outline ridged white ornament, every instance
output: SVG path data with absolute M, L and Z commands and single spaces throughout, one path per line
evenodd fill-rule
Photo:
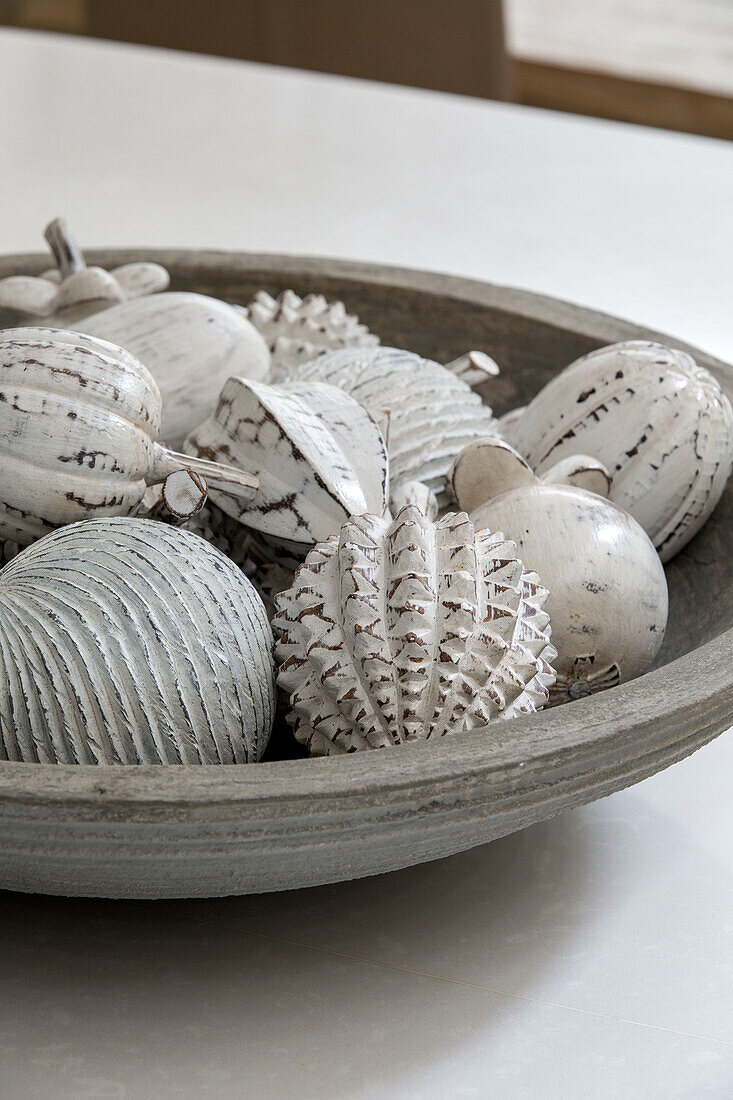
M 393 491 L 404 481 L 422 481 L 445 501 L 446 478 L 455 457 L 468 442 L 494 433 L 496 423 L 490 409 L 468 385 L 444 367 L 413 353 L 397 349 L 379 347 L 371 349 L 346 349 L 326 354 L 298 368 L 292 379 L 302 383 L 320 380 L 340 387 L 356 399 L 376 418 L 387 412 L 389 416 L 388 448 Z
M 123 348 L 75 332 L 38 328 L 20 328 L 0 331 L 0 459 L 4 473 L 0 489 L 0 537 L 26 545 L 60 525 L 95 516 L 132 514 L 138 507 L 149 483 L 161 481 L 178 469 L 195 469 L 213 487 L 225 484 L 231 492 L 252 496 L 258 481 L 240 470 L 204 462 L 167 450 L 156 441 L 161 415 L 160 392 L 146 368 Z
M 272 386 L 232 377 L 223 388 L 216 413 L 188 436 L 183 449 L 192 455 L 233 464 L 257 474 L 260 489 L 252 501 L 244 504 L 224 492 L 210 491 L 211 499 L 230 516 L 296 552 L 304 553 L 318 541 L 331 536 L 350 515 L 372 510 L 381 515 L 387 507 L 388 463 L 385 444 L 378 426 L 363 407 L 339 388 L 318 382 L 290 382 Z
M 71 525 L 49 535 L 21 553 L 0 572 L 0 759 L 69 764 L 215 764 L 246 763 L 260 758 L 270 736 L 275 704 L 270 629 L 261 600 L 241 571 L 206 541 L 184 530 L 149 520 L 114 518 Z
M 270 354 L 262 337 L 240 311 L 220 300 L 189 292 L 166 292 L 113 306 L 73 326 L 77 330 L 117 344 L 143 362 L 157 382 L 163 401 L 161 436 L 171 447 L 179 448 L 185 436 L 214 410 L 221 388 L 230 376 L 239 376 L 264 380 L 270 371 Z
M 669 560 L 697 533 L 717 504 L 730 474 L 733 461 L 733 411 L 717 380 L 687 353 L 652 342 L 632 341 L 599 349 L 571 364 L 541 390 L 520 415 L 503 421 L 498 431 L 540 474 L 561 459 L 578 451 L 596 457 L 606 466 L 612 478 L 611 499 L 632 515 L 650 536 L 663 561 Z
M 321 294 L 310 294 L 302 298 L 292 290 L 285 290 L 276 299 L 263 290 L 257 293 L 243 312 L 265 339 L 272 356 L 271 381 L 280 381 L 288 377 L 298 365 L 328 351 L 351 346 L 376 346 L 380 341 L 356 316 L 349 314 L 341 301 L 330 302 Z
M 449 514 L 434 524 L 415 505 L 409 505 L 392 521 L 368 515 L 352 518 L 337 534 L 311 551 L 290 588 L 276 598 L 278 683 L 289 695 L 295 737 L 315 755 L 335 754 L 434 739 L 542 708 L 554 679 L 548 615 L 541 609 L 547 594 L 535 574 L 526 572 L 513 546 L 499 534 L 477 534 L 466 514 Z

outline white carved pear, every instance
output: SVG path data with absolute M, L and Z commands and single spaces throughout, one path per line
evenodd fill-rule
M 289 694 L 294 735 L 314 755 L 339 754 L 443 737 L 542 708 L 554 678 L 548 616 L 542 608 L 547 594 L 536 575 L 525 570 L 513 543 L 488 532 L 478 534 L 466 514 L 450 514 L 434 523 L 413 503 L 391 520 L 370 515 L 351 518 L 336 534 L 312 550 L 296 574 L 292 586 L 276 597 L 278 684 Z
M 262 337 L 241 311 L 220 300 L 199 294 L 171 291 L 122 303 L 100 312 L 74 326 L 77 330 L 122 346 L 144 364 L 156 380 L 163 400 L 161 438 L 172 447 L 179 448 L 187 434 L 214 411 L 221 388 L 229 377 L 241 376 L 263 381 L 269 376 L 270 353 Z
M 388 449 L 393 492 L 403 481 L 422 481 L 437 494 L 442 504 L 447 501 L 446 479 L 454 459 L 461 449 L 472 440 L 494 434 L 496 423 L 489 408 L 466 382 L 444 367 L 413 353 L 393 348 L 378 347 L 365 349 L 351 348 L 328 353 L 298 368 L 293 377 L 299 382 L 323 381 L 340 387 L 362 404 L 375 418 L 386 411 L 389 415 Z
M 0 331 L 0 453 L 4 473 L 0 494 L 0 537 L 26 545 L 55 527 L 95 516 L 132 514 L 140 503 L 148 484 L 159 482 L 178 469 L 195 470 L 211 488 L 226 485 L 229 492 L 251 497 L 258 486 L 256 479 L 244 471 L 201 461 L 167 450 L 156 441 L 161 417 L 161 398 L 156 384 L 145 367 L 123 348 L 73 332 L 39 328 L 21 328 Z
M 557 682 L 552 691 L 553 700 L 573 698 L 623 682 L 643 673 L 652 663 L 662 643 L 667 622 L 668 598 L 666 579 L 660 559 L 646 533 L 630 515 L 600 494 L 608 491 L 609 475 L 598 461 L 581 455 L 568 457 L 537 478 L 523 458 L 502 440 L 476 441 L 457 458 L 451 478 L 459 504 L 468 510 L 477 529 L 499 531 L 517 543 L 518 553 L 529 568 L 538 571 L 549 591 L 546 607 L 552 621 L 552 639 L 557 651 Z
M 275 708 L 271 632 L 261 600 L 239 568 L 205 540 L 185 530 L 150 520 L 112 517 L 71 525 L 52 533 L 21 553 L 0 572 L 0 760 L 67 764 L 232 764 L 259 760 L 268 742 Z
M 371 510 L 380 516 L 387 508 L 388 462 L 385 444 L 377 424 L 358 402 L 336 387 L 316 382 L 291 382 L 272 386 L 234 377 L 225 384 L 215 414 L 187 437 L 183 449 L 194 456 L 231 463 L 253 472 L 259 480 L 259 490 L 252 502 L 237 501 L 225 492 L 210 491 L 212 500 L 230 516 L 297 552 L 306 553 L 312 545 L 334 533 L 349 516 Z
M 167 270 L 157 263 L 142 261 L 125 264 L 108 271 L 98 266 L 88 266 L 65 220 L 57 217 L 46 227 L 45 236 L 58 266 L 36 277 L 21 275 L 8 277 L 0 281 L 0 307 L 17 313 L 20 320 L 29 320 L 47 327 L 64 327 L 120 302 L 165 290 L 170 282 Z
M 648 341 L 630 341 L 599 349 L 572 363 L 543 388 L 524 410 L 502 420 L 499 432 L 540 473 L 578 450 L 593 456 L 606 466 L 612 478 L 610 497 L 642 525 L 665 562 L 670 559 L 696 534 L 716 506 L 730 474 L 733 461 L 733 411 L 717 380 L 687 353 Z

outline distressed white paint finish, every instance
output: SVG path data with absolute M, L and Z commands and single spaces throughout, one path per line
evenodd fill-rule
M 314 549 L 298 571 L 293 586 L 279 596 L 273 626 L 277 635 L 278 684 L 289 693 L 294 734 L 314 755 L 339 754 L 458 734 L 497 719 L 533 712 L 543 706 L 555 675 L 549 663 L 555 655 L 549 640 L 549 617 L 542 608 L 547 594 L 535 574 L 526 572 L 513 544 L 489 532 L 478 534 L 466 514 L 451 514 L 433 524 L 416 505 L 408 505 L 392 522 L 368 515 L 353 518 L 334 536 Z
M 715 378 L 684 352 L 648 341 L 630 341 L 600 349 L 574 362 L 543 388 L 519 418 L 501 423 L 501 433 L 540 474 L 560 459 L 579 451 L 597 457 L 607 468 L 612 478 L 611 499 L 635 517 L 648 534 L 665 562 L 683 547 L 702 526 L 718 502 L 730 474 L 733 461 L 733 410 Z
M 215 415 L 201 425 L 185 439 L 184 449 L 192 455 L 231 463 L 256 473 L 260 489 L 252 502 L 244 504 L 225 493 L 212 492 L 211 497 L 220 508 L 249 527 L 304 553 L 315 543 L 334 534 L 350 515 L 371 511 L 381 516 L 387 506 L 388 462 L 385 444 L 377 424 L 359 403 L 337 387 L 317 382 L 289 382 L 274 386 L 233 377 L 224 386 Z
M 457 454 L 468 442 L 494 433 L 496 422 L 490 410 L 465 382 L 441 365 L 404 350 L 379 347 L 371 349 L 346 349 L 327 354 L 298 368 L 294 376 L 299 381 L 319 380 L 339 386 L 354 397 L 375 416 L 382 412 L 389 413 L 388 446 L 393 487 L 405 481 L 422 480 L 445 501 L 446 477 Z
M 243 471 L 176 454 L 156 442 L 161 419 L 161 400 L 157 385 L 147 369 L 130 352 L 104 341 L 74 332 L 40 328 L 19 328 L 0 331 L 0 456 L 4 470 L 0 493 L 0 537 L 26 545 L 60 525 L 95 516 L 131 514 L 141 503 L 148 483 L 161 481 L 177 470 L 195 469 L 210 485 L 227 486 L 231 492 L 250 497 L 258 485 L 256 479 Z
M 56 218 L 46 227 L 45 236 L 58 266 L 37 277 L 22 275 L 10 276 L 0 281 L 0 307 L 15 312 L 21 324 L 26 318 L 48 326 L 63 327 L 117 303 L 165 290 L 171 281 L 165 268 L 156 263 L 142 261 L 125 264 L 107 271 L 97 266 L 88 267 L 80 250 L 64 219 Z
M 184 530 L 152 521 L 117 517 L 71 525 L 49 535 L 19 555 L 0 572 L 0 758 L 13 761 L 74 764 L 234 764 L 259 759 L 267 743 L 274 715 L 272 636 L 262 602 L 239 569 L 206 541 Z
M 221 388 L 229 377 L 240 376 L 263 380 L 269 375 L 270 353 L 261 336 L 239 310 L 217 299 L 187 292 L 166 292 L 115 305 L 73 327 L 122 346 L 143 362 L 158 383 L 163 401 L 161 438 L 177 449 L 187 434 L 214 410 Z
M 561 701 L 611 687 L 642 674 L 651 665 L 663 641 L 668 611 L 667 583 L 661 561 L 645 531 L 627 512 L 598 494 L 579 487 L 584 484 L 607 485 L 603 469 L 579 456 L 562 462 L 538 479 L 525 461 L 503 441 L 484 441 L 466 449 L 456 462 L 452 481 L 460 504 L 471 510 L 471 518 L 477 529 L 502 532 L 516 543 L 518 553 L 528 568 L 536 570 L 550 591 L 546 606 L 551 618 L 557 680 L 551 692 L 554 701 Z
M 379 344 L 379 337 L 371 333 L 358 317 L 348 314 L 342 301 L 329 302 L 322 294 L 309 294 L 304 299 L 288 288 L 275 299 L 265 291 L 259 291 L 243 312 L 262 335 L 272 354 L 271 381 L 278 381 L 288 377 L 298 365 L 328 351 L 351 346 L 374 346 Z

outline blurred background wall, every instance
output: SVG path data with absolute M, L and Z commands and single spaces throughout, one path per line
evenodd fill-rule
M 73 0 L 0 0 L 0 23 L 154 45 L 461 93 L 733 139 L 733 0 L 527 0 L 424 0 Z

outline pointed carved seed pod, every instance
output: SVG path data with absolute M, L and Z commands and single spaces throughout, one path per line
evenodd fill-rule
M 546 606 L 551 618 L 557 682 L 551 692 L 552 701 L 566 701 L 631 679 L 647 670 L 661 646 L 667 622 L 668 599 L 666 579 L 659 557 L 645 532 L 633 518 L 603 496 L 611 483 L 606 470 L 595 460 L 582 455 L 564 459 L 538 479 L 522 457 L 502 440 L 485 440 L 469 445 L 456 460 L 452 478 L 459 505 L 469 511 L 476 529 L 501 530 L 517 544 L 518 553 L 529 568 L 536 570 L 550 591 Z
M 293 378 L 303 383 L 318 380 L 339 386 L 354 397 L 375 417 L 384 409 L 389 413 L 389 433 L 388 446 L 393 492 L 403 481 L 422 481 L 438 495 L 442 504 L 446 501 L 446 478 L 455 457 L 463 447 L 474 439 L 493 434 L 495 421 L 490 410 L 465 382 L 438 364 L 407 351 L 381 347 L 372 349 L 346 349 L 330 353 L 298 368 Z
M 343 303 L 339 301 L 329 302 L 321 294 L 310 294 L 303 299 L 292 290 L 286 290 L 275 299 L 264 291 L 259 291 L 244 310 L 245 314 L 265 339 L 272 355 L 272 368 L 271 381 L 283 381 L 300 364 L 308 361 L 327 351 L 350 346 L 373 346 L 379 344 L 379 338 L 370 332 L 366 326 L 360 323 L 358 317 L 348 314 Z
M 128 515 L 137 509 L 149 484 L 161 481 L 178 469 L 193 470 L 205 478 L 211 488 L 226 486 L 229 492 L 251 497 L 258 486 L 256 479 L 240 470 L 176 454 L 156 442 L 161 415 L 161 398 L 156 384 L 145 367 L 124 349 L 77 333 L 53 329 L 25 328 L 0 331 L 0 454 L 4 474 L 0 492 L 0 536 L 27 545 L 55 527 L 100 515 Z
M 211 497 L 217 505 L 234 518 L 297 552 L 305 553 L 313 544 L 335 532 L 348 516 L 370 510 L 381 515 L 386 508 L 388 469 L 385 445 L 377 425 L 359 403 L 337 388 L 321 383 L 288 383 L 272 386 L 234 377 L 225 383 L 215 415 L 195 430 L 184 442 L 185 451 L 195 456 L 229 462 L 254 472 L 259 481 L 259 491 L 253 502 L 244 504 L 212 488 Z
M 578 450 L 594 456 L 607 467 L 613 480 L 610 498 L 631 514 L 649 535 L 664 562 L 678 552 L 704 524 L 723 492 L 733 461 L 733 409 L 716 380 L 686 353 L 651 342 L 633 341 L 600 349 L 576 361 L 554 378 L 516 419 L 503 421 L 499 432 L 541 473 L 562 458 Z
M 496 718 L 532 712 L 543 706 L 554 677 L 547 615 L 542 609 L 546 594 L 536 575 L 525 571 L 513 545 L 494 533 L 477 535 L 466 514 L 450 514 L 434 524 L 415 505 L 409 505 L 392 522 L 367 515 L 351 519 L 340 532 L 311 551 L 290 588 L 277 598 L 278 612 L 272 624 L 277 636 L 278 683 L 289 695 L 295 736 L 315 755 L 334 754 L 436 738 L 482 726 Z
M 140 261 L 123 265 L 108 271 L 96 266 L 88 267 L 81 252 L 64 219 L 57 218 L 46 227 L 45 236 L 58 266 L 38 277 L 18 275 L 0 280 L 0 309 L 10 310 L 19 324 L 27 320 L 49 327 L 66 327 L 112 305 L 164 290 L 169 286 L 169 274 L 160 264 Z
M 161 436 L 171 447 L 178 448 L 187 434 L 214 410 L 220 390 L 228 378 L 234 375 L 265 380 L 270 370 L 270 354 L 261 336 L 237 309 L 219 300 L 202 295 L 183 292 L 168 292 L 119 304 L 73 327 L 77 330 L 117 344 L 143 362 L 157 382 L 163 401 Z
M 152 521 L 120 518 L 71 525 L 51 534 L 23 552 L 0 572 L 0 759 L 69 764 L 213 764 L 246 763 L 260 758 L 268 741 L 274 713 L 274 691 L 270 628 L 260 599 L 237 567 L 202 539 L 186 531 Z

